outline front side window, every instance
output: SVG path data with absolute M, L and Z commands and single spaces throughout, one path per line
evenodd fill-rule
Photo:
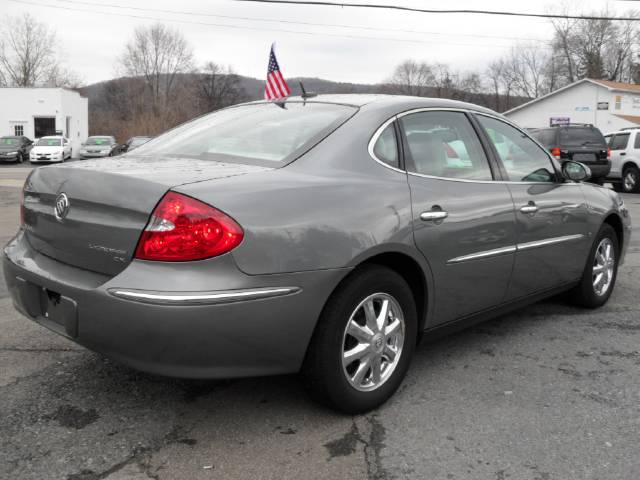
M 613 136 L 611 140 L 610 145 L 611 150 L 625 150 L 627 147 L 630 133 L 625 133 L 623 134 L 617 134 Z
M 407 169 L 420 174 L 446 178 L 473 180 L 493 180 L 488 161 L 481 144 L 474 130 L 465 114 L 461 112 L 437 111 L 413 113 L 405 116 L 401 120 L 408 146 Z
M 556 178 L 555 171 L 550 159 L 544 150 L 542 149 L 522 132 L 502 121 L 482 115 L 477 115 L 478 120 L 487 132 L 502 162 L 510 180 L 518 182 L 554 182 Z
M 308 102 L 287 102 L 281 105 L 270 103 L 263 103 L 244 105 L 223 109 L 180 126 L 158 137 L 137 149 L 136 153 L 141 155 L 190 157 L 205 160 L 212 160 L 265 165 L 275 165 L 279 162 L 286 162 L 299 156 L 328 135 L 357 112 L 357 108 L 345 105 Z
M 634 147 L 634 149 L 640 149 L 640 136 L 637 131 L 635 134 Z
M 377 159 L 393 167 L 398 168 L 399 166 L 398 151 L 398 147 L 394 125 L 392 124 L 385 128 L 378 138 L 374 146 L 373 153 Z

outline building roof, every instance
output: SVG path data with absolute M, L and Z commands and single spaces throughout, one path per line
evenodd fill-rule
M 640 125 L 640 116 L 628 115 L 614 114 L 615 116 L 623 119 L 632 123 L 634 123 Z
M 537 98 L 504 112 L 504 116 L 536 103 L 574 87 L 586 83 L 591 83 L 606 88 L 611 91 L 622 91 L 632 93 L 640 94 L 640 85 L 605 80 L 585 78 L 542 96 Z

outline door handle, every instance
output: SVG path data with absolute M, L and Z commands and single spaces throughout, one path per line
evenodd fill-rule
M 446 219 L 448 216 L 448 212 L 440 210 L 433 210 L 429 211 L 423 212 L 420 215 L 421 220 L 426 221 L 437 221 Z
M 530 202 L 529 204 L 520 208 L 520 211 L 525 214 L 533 214 L 537 212 L 538 211 L 538 207 L 536 206 L 534 202 Z
M 626 152 L 622 152 L 621 151 L 620 156 L 625 156 L 626 154 Z

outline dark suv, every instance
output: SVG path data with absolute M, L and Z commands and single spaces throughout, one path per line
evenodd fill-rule
M 586 164 L 592 170 L 591 182 L 602 184 L 611 170 L 610 153 L 607 142 L 599 129 L 589 124 L 571 124 L 569 125 L 529 130 L 530 134 L 551 152 L 553 156 L 562 163 L 569 160 L 577 161 Z

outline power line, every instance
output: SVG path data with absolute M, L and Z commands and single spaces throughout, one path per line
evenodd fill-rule
M 396 5 L 368 4 L 337 2 L 313 0 L 230 0 L 236 2 L 244 2 L 314 6 L 326 6 L 347 7 L 390 10 L 394 10 L 423 13 L 442 14 L 468 14 L 509 16 L 552 19 L 600 20 L 623 21 L 639 21 L 640 17 L 616 17 L 584 15 L 545 14 L 520 12 L 461 9 L 438 10 L 440 9 L 424 9 L 420 8 Z
M 368 36 L 332 33 L 324 33 L 273 28 L 265 27 L 254 27 L 243 25 L 235 25 L 175 19 L 170 19 L 131 14 L 101 11 L 100 14 L 121 17 L 125 17 L 163 22 L 200 25 L 224 28 L 257 31 L 265 31 L 294 34 L 310 36 L 316 36 L 353 39 L 360 40 L 369 40 L 393 42 L 412 43 L 475 47 L 510 48 L 513 45 L 497 45 L 473 43 L 445 42 L 431 41 L 416 39 L 381 37 Z M 96 14 L 95 10 L 84 9 L 64 6 L 47 4 L 29 0 L 8 0 L 15 3 L 37 6 L 68 11 L 78 11 Z M 549 47 L 537 47 L 540 48 L 551 48 Z
M 202 12 L 198 12 L 138 7 L 107 3 L 82 1 L 78 0 L 49 0 L 55 2 L 73 4 L 130 10 L 148 12 L 164 13 L 191 16 L 196 16 L 222 18 L 236 20 L 241 20 L 263 22 L 312 26 L 327 27 L 346 28 L 385 32 L 423 34 L 428 35 L 457 36 L 479 38 L 498 39 L 522 41 L 541 41 L 540 38 L 515 37 L 507 36 L 474 34 L 434 32 L 421 30 L 414 30 L 372 27 L 361 25 L 322 23 L 309 22 L 294 20 L 272 19 L 267 18 L 225 15 Z

